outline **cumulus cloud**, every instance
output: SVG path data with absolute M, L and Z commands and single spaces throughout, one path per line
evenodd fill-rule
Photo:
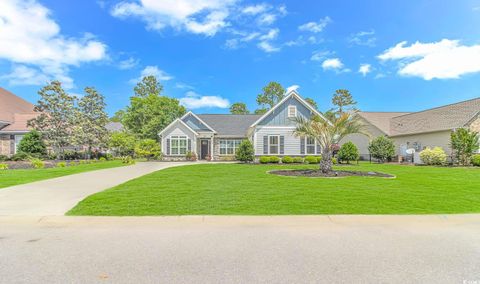
M 287 87 L 286 91 L 287 93 L 291 91 L 295 91 L 299 89 L 301 87 L 298 85 L 292 85 L 288 87 Z
M 143 79 L 143 77 L 150 76 L 154 76 L 160 81 L 168 81 L 174 78 L 174 77 L 170 75 L 156 66 L 146 66 L 141 72 L 140 77 L 136 78 L 130 80 L 130 83 L 135 84 Z
M 344 65 L 339 58 L 331 58 L 323 61 L 322 66 L 323 69 L 326 70 L 332 69 L 333 70 L 337 69 L 336 70 L 340 69 L 344 67 Z
M 363 31 L 353 34 L 350 35 L 348 39 L 349 43 L 363 46 L 374 47 L 376 44 L 375 30 L 371 30 L 369 31 Z
M 322 31 L 331 21 L 330 17 L 327 16 L 317 22 L 309 22 L 302 25 L 297 28 L 301 31 L 306 31 L 314 33 L 318 33 Z
M 180 104 L 184 105 L 187 109 L 210 108 L 227 108 L 230 106 L 230 102 L 226 99 L 218 96 L 203 96 L 196 93 L 192 91 L 188 91 L 183 98 L 180 98 Z
M 358 71 L 360 73 L 365 77 L 367 74 L 371 72 L 371 65 L 369 64 L 361 64 Z
M 0 4 L 0 59 L 4 59 L 15 64 L 11 73 L 3 76 L 13 83 L 21 83 L 20 81 L 15 82 L 11 81 L 17 75 L 23 76 L 27 84 L 39 83 L 44 84 L 43 78 L 61 80 L 66 88 L 73 88 L 73 80 L 68 74 L 71 66 L 79 66 L 84 63 L 102 60 L 107 58 L 107 46 L 90 34 L 86 34 L 81 38 L 66 37 L 60 33 L 60 27 L 50 16 L 50 11 L 35 0 L 24 1 L 18 0 L 2 0 Z M 41 77 L 42 80 L 29 77 L 29 75 Z
M 413 76 L 420 77 L 426 80 L 436 79 L 455 79 L 466 74 L 480 72 L 480 45 L 463 45 L 457 40 L 444 39 L 438 42 L 426 43 L 417 42 L 408 46 L 406 41 L 401 42 L 385 51 L 377 57 L 383 61 L 399 61 L 398 70 L 398 74 L 405 76 Z
M 267 4 L 263 3 L 262 4 L 252 5 L 244 7 L 241 11 L 243 14 L 254 15 L 256 15 L 265 12 L 269 7 Z

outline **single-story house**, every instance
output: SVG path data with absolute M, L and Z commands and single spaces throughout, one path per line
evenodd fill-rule
M 294 118 L 298 116 L 309 117 L 315 115 L 324 116 L 309 104 L 295 91 L 291 91 L 278 103 L 263 115 L 201 114 L 196 114 L 189 112 L 182 117 L 175 120 L 159 133 L 162 152 L 166 160 L 184 159 L 186 152 L 195 152 L 199 159 L 228 160 L 234 159 L 236 150 L 243 139 L 250 139 L 254 146 L 255 156 L 269 155 L 284 156 L 300 156 L 320 154 L 320 148 L 313 138 L 297 137 L 293 134 L 295 127 Z
M 27 122 L 36 116 L 33 105 L 10 92 L 0 87 L 0 155 L 10 156 L 16 153 L 18 144 L 26 133 L 30 131 L 29 127 L 27 126 Z
M 428 147 L 441 147 L 449 156 L 452 151 L 450 145 L 450 135 L 453 130 L 460 128 L 467 128 L 480 133 L 480 98 L 473 99 L 417 112 L 359 112 L 358 114 L 366 126 L 366 130 L 370 135 L 370 137 L 360 134 L 355 134 L 347 136 L 342 142 L 351 141 L 356 144 L 362 157 L 365 159 L 369 157 L 368 145 L 371 138 L 377 137 L 382 135 L 390 137 L 394 141 L 397 155 L 405 157 L 407 154 L 407 149 L 414 149 L 418 152 Z

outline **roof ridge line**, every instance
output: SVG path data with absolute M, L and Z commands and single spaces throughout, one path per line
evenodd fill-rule
M 480 97 L 476 97 L 476 98 L 466 100 L 454 103 L 452 103 L 444 105 L 431 108 L 415 112 L 413 112 L 406 114 L 395 117 L 393 118 L 396 118 L 410 115 L 424 112 L 429 111 L 446 107 L 459 104 L 468 102 L 476 100 L 480 100 Z

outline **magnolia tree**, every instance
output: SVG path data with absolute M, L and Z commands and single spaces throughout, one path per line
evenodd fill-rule
M 479 148 L 479 133 L 463 128 L 459 128 L 451 133 L 451 145 L 453 152 L 453 154 L 459 164 L 465 166 L 469 165 L 471 163 L 471 159 L 473 155 Z

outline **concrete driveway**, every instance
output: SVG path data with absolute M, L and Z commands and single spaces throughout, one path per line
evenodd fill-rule
M 116 217 L 88 217 L 0 218 L 0 283 L 7 283 L 480 283 L 480 215 L 455 215 L 451 216 L 324 216 L 272 217 Z
M 90 195 L 152 172 L 171 167 L 192 164 L 187 162 L 143 162 L 130 166 L 120 167 L 87 172 L 21 185 L 0 189 L 0 216 L 40 216 L 63 215 L 80 201 Z

